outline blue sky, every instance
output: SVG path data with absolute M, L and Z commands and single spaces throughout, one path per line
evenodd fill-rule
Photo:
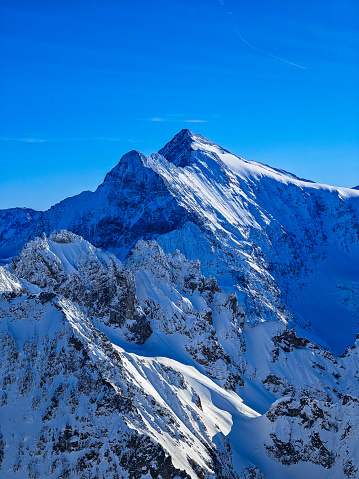
M 19 206 L 45 209 L 63 198 L 97 186 L 125 152 L 134 148 L 148 154 L 159 149 L 182 128 L 189 128 L 248 160 L 261 161 L 319 182 L 349 187 L 359 184 L 359 7 L 357 0 L 315 0 L 308 2 L 293 0 L 209 0 L 125 1 L 93 0 L 16 1 L 0 0 L 0 208 Z

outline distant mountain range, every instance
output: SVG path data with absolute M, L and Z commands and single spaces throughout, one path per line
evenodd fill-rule
M 0 210 L 0 272 L 1 346 L 3 351 L 0 420 L 0 475 L 11 478 L 198 478 L 202 479 L 353 478 L 359 477 L 358 459 L 359 407 L 359 191 L 318 184 L 260 163 L 245 160 L 187 129 L 180 131 L 162 150 L 148 157 L 137 151 L 126 153 L 94 192 L 87 191 L 64 200 L 43 212 L 23 208 Z

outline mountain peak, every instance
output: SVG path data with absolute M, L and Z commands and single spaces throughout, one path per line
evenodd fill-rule
M 192 157 L 191 153 L 195 150 L 194 145 L 197 143 L 210 143 L 205 138 L 192 132 L 191 130 L 187 129 L 182 129 L 179 133 L 174 136 L 172 140 L 165 145 L 158 153 L 165 157 L 168 161 L 180 167 L 184 167 L 190 165 L 192 162 Z
M 122 181 L 124 177 L 133 175 L 137 171 L 143 169 L 147 160 L 146 156 L 140 152 L 136 150 L 131 150 L 122 156 L 119 162 L 105 177 L 104 184 L 111 182 L 118 181 Z
M 168 143 L 167 144 L 174 142 L 177 143 L 181 143 L 182 141 L 191 140 L 195 140 L 195 138 L 197 135 L 189 129 L 182 129 L 181 131 L 174 136 L 172 140 Z
M 201 135 L 195 133 L 188 129 L 182 129 L 179 133 L 174 136 L 172 140 L 165 145 L 158 153 L 164 157 L 170 162 L 179 167 L 191 166 L 198 156 L 196 152 L 198 150 L 204 151 L 208 154 L 215 146 L 218 151 L 225 153 L 229 153 L 228 151 L 217 145 Z

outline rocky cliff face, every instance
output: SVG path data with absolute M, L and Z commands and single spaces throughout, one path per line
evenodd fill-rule
M 67 229 L 88 239 L 95 245 L 112 251 L 122 258 L 127 255 L 138 239 L 143 238 L 151 238 L 183 226 L 190 218 L 190 214 L 178 205 L 176 201 L 168 191 L 162 178 L 147 165 L 147 158 L 139 152 L 131 151 L 122 157 L 120 163 L 107 174 L 104 181 L 95 192 L 86 191 L 74 197 L 65 199 L 40 215 L 36 222 L 27 223 L 17 232 L 18 239 L 9 233 L 4 237 L 2 251 L 19 253 L 19 245 L 43 233 L 49 234 L 55 230 Z M 6 221 L 4 221 L 4 226 L 6 230 Z
M 359 192 L 315 184 L 283 171 L 241 159 L 189 130 L 182 130 L 164 149 L 148 158 L 135 150 L 126 154 L 96 190 L 67 199 L 43 213 L 20 209 L 5 210 L 0 214 L 1 241 L 4 263 L 0 268 L 1 341 L 3 354 L 0 435 L 0 468 L 5 477 L 192 478 L 298 478 L 357 477 L 357 416 L 359 400 L 357 337 L 359 325 L 358 226 Z
M 28 208 L 12 208 L 4 210 L 0 210 L 0 241 L 1 245 L 9 244 L 9 250 L 4 245 L 2 248 L 2 259 L 12 255 L 14 250 L 19 251 L 23 246 L 23 239 L 18 240 L 18 236 L 21 235 L 31 227 L 41 217 L 41 212 Z

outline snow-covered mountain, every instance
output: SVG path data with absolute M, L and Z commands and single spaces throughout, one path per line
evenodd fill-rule
M 0 211 L 0 251 L 4 262 L 0 270 L 2 365 L 2 400 L 0 428 L 0 469 L 6 477 L 193 478 L 351 478 L 358 477 L 359 348 L 359 194 L 357 190 L 320 185 L 266 165 L 244 160 L 188 130 L 183 130 L 158 152 L 148 157 L 134 150 L 124 155 L 97 189 L 64 200 L 43 213 L 19 208 Z

